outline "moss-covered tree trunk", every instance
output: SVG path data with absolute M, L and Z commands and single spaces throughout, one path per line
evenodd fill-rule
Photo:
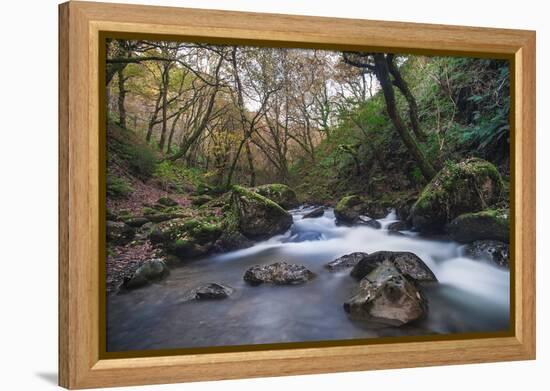
M 416 101 L 406 82 L 401 75 L 400 71 L 396 66 L 393 60 L 395 55 L 389 53 L 386 57 L 387 62 L 389 71 L 393 77 L 393 83 L 400 91 L 405 98 L 408 104 L 409 110 L 409 117 L 412 129 L 416 137 L 421 140 L 426 140 L 426 135 L 421 128 L 418 116 L 418 109 Z
M 417 142 L 406 127 L 398 112 L 396 104 L 395 96 L 392 84 L 390 80 L 388 64 L 384 54 L 380 53 L 373 54 L 374 60 L 375 72 L 382 89 L 386 104 L 387 113 L 410 154 L 414 157 L 425 179 L 429 181 L 435 176 L 436 171 L 424 155 Z

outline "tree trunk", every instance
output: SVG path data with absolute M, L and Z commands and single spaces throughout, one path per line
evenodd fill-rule
M 226 188 L 230 188 L 232 179 L 239 157 L 241 152 L 244 145 L 247 141 L 247 139 L 246 134 L 245 136 L 239 145 L 236 154 L 230 167 L 230 169 L 226 182 Z
M 405 98 L 408 104 L 409 110 L 409 115 L 411 126 L 416 137 L 420 140 L 426 140 L 426 135 L 421 128 L 418 117 L 418 109 L 416 101 L 406 82 L 402 77 L 400 73 L 393 60 L 394 56 L 393 54 L 388 54 L 386 57 L 386 61 L 388 65 L 388 69 L 394 79 L 393 83 L 400 91 Z
M 149 121 L 147 134 L 146 135 L 146 142 L 149 143 L 152 137 L 153 129 L 156 122 L 159 107 L 161 99 L 162 99 L 162 92 L 161 90 L 157 98 L 153 112 Z
M 167 153 L 171 153 L 172 152 L 171 145 L 172 147 L 173 134 L 174 136 L 176 126 L 179 119 L 182 113 L 182 111 L 179 111 L 175 118 L 174 118 L 172 123 L 171 128 L 168 139 L 167 146 Z
M 406 128 L 397 110 L 393 87 L 390 81 L 389 74 L 388 63 L 384 55 L 380 53 L 373 54 L 374 59 L 376 75 L 383 91 L 386 104 L 387 113 L 409 152 L 415 159 L 425 179 L 429 181 L 435 176 L 436 172 L 424 155 L 418 144 L 414 138 Z
M 167 110 L 168 102 L 167 97 L 169 82 L 169 70 L 170 66 L 169 63 L 165 63 L 163 68 L 162 79 L 163 88 L 162 93 L 162 122 L 161 135 L 159 143 L 159 149 L 163 152 L 166 140 L 167 126 Z
M 169 160 L 175 161 L 186 155 L 189 149 L 201 135 L 207 126 L 213 111 L 216 98 L 220 85 L 220 80 L 219 75 L 221 67 L 223 63 L 223 57 L 221 55 L 215 71 L 215 83 L 213 87 L 212 86 L 213 90 L 209 98 L 206 110 L 200 122 L 188 138 L 183 141 L 178 152 L 170 157 L 169 156 Z
M 117 71 L 118 81 L 118 103 L 119 121 L 119 125 L 123 128 L 127 127 L 126 119 L 125 100 L 126 93 L 125 86 L 125 80 L 124 76 L 123 67 Z
M 250 140 L 248 139 L 245 144 L 247 160 L 248 162 L 250 173 L 250 179 L 249 186 L 254 187 L 256 182 L 256 175 L 253 161 L 253 157 L 250 146 Z

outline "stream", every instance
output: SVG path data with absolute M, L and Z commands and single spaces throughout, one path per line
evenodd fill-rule
M 162 282 L 123 294 L 107 296 L 107 351 L 119 351 L 203 347 L 366 338 L 393 336 L 502 331 L 509 328 L 510 272 L 481 260 L 474 260 L 462 256 L 461 245 L 454 242 L 421 238 L 414 232 L 402 231 L 403 235 L 391 235 L 387 229 L 388 224 L 398 220 L 393 212 L 380 221 L 382 229 L 361 226 L 349 227 L 335 225 L 333 209 L 326 209 L 323 217 L 302 219 L 313 208 L 300 208 L 291 211 L 294 223 L 286 233 L 258 243 L 251 248 L 210 256 L 171 270 L 170 276 Z M 343 304 L 352 294 L 358 283 L 349 275 L 350 269 L 330 273 L 323 265 L 341 256 L 356 251 L 371 253 L 379 250 L 410 251 L 422 258 L 439 280 L 439 284 L 423 287 L 429 303 L 427 319 L 403 327 L 369 328 L 364 323 L 351 321 L 343 309 Z M 257 264 L 270 264 L 281 260 L 304 265 L 318 276 L 306 284 L 289 286 L 273 286 L 268 284 L 252 287 L 243 281 L 243 274 L 250 267 Z M 182 301 L 186 291 L 210 282 L 223 283 L 236 289 L 233 295 L 223 300 L 197 301 Z

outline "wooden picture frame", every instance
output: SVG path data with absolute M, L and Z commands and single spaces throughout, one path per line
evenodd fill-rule
M 70 1 L 59 6 L 59 348 L 59 385 L 70 389 L 302 374 L 531 359 L 535 357 L 535 32 L 529 31 L 312 17 Z M 511 195 L 514 205 L 512 217 L 512 298 L 511 305 L 513 330 L 507 336 L 488 336 L 469 339 L 399 340 L 387 343 L 349 344 L 342 346 L 297 346 L 267 350 L 215 352 L 179 355 L 124 358 L 106 358 L 101 355 L 102 292 L 100 285 L 102 239 L 105 228 L 100 217 L 104 212 L 99 195 L 104 189 L 100 176 L 104 154 L 100 131 L 99 69 L 101 32 L 116 32 L 122 34 L 152 34 L 189 40 L 200 39 L 216 42 L 239 42 L 278 46 L 334 48 L 350 50 L 466 55 L 505 58 L 511 61 L 512 95 L 511 126 L 512 170 L 513 176 Z

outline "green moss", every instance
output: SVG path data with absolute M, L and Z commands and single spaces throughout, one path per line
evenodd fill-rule
M 478 158 L 471 158 L 459 163 L 447 163 L 444 167 L 423 190 L 411 210 L 414 227 L 421 230 L 438 230 L 458 216 L 470 212 L 476 212 L 495 204 L 501 200 L 503 194 L 503 182 L 497 170 L 493 164 Z
M 122 209 L 118 211 L 118 214 L 120 218 L 125 219 L 133 217 L 133 215 L 131 211 L 127 209 Z
M 158 212 L 157 210 L 150 207 L 145 207 L 141 209 L 143 210 L 142 211 L 143 215 L 149 215 L 154 214 Z
M 277 183 L 273 184 L 268 184 L 255 187 L 251 189 L 253 191 L 261 195 L 270 199 L 278 204 L 284 208 L 290 208 L 295 207 L 298 203 L 297 197 L 295 191 L 285 184 L 280 184 Z
M 361 197 L 360 197 L 356 195 L 350 195 L 352 196 L 347 196 L 342 198 L 337 204 L 335 208 L 335 209 L 339 211 L 343 211 L 359 204 L 362 202 Z
M 198 224 L 188 232 L 191 236 L 199 241 L 212 241 L 216 239 L 221 235 L 222 231 L 222 223 L 218 222 L 214 223 L 203 222 Z
M 509 221 L 509 213 L 508 209 L 501 209 L 491 208 L 479 212 L 463 214 L 457 217 L 447 226 L 447 230 L 453 239 L 465 243 L 477 240 L 489 239 L 502 241 L 506 242 L 509 241 L 510 228 Z
M 281 213 L 286 214 L 286 211 L 278 204 L 268 198 L 261 195 L 253 191 L 247 189 L 241 186 L 235 185 L 232 188 L 233 192 L 240 197 L 242 197 L 250 199 L 261 204 L 280 211 Z
M 479 217 L 485 217 L 495 219 L 496 222 L 503 225 L 507 227 L 509 219 L 509 213 L 507 209 L 493 209 L 489 208 L 479 212 L 462 214 L 457 218 L 464 219 L 471 219 Z
M 256 191 L 261 193 L 263 191 L 274 193 L 281 194 L 290 190 L 290 189 L 287 185 L 281 184 L 269 184 L 265 185 L 262 185 L 255 188 Z

